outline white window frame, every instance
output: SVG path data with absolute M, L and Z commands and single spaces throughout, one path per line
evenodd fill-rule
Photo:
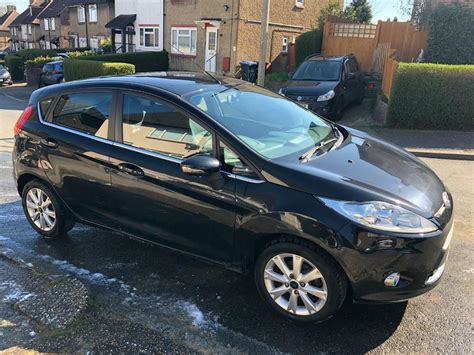
M 197 27 L 185 27 L 173 26 L 171 29 L 171 53 L 174 54 L 193 56 L 196 56 L 197 48 Z M 179 46 L 179 38 L 189 38 L 190 47 L 188 49 Z
M 52 31 L 55 31 L 56 30 L 55 25 L 55 18 L 53 17 L 54 18 L 50 18 L 51 28 Z
M 89 18 L 89 22 L 94 23 L 98 21 L 98 13 L 97 4 L 90 4 L 89 6 L 88 4 Z
M 44 18 L 44 27 L 45 31 L 48 31 L 49 29 L 49 20 L 48 18 Z
M 147 48 L 159 48 L 160 46 L 160 35 L 159 26 L 143 26 L 139 25 L 139 41 L 140 47 Z M 154 36 L 154 40 L 152 45 L 146 45 L 146 37 L 147 33 L 148 35 L 152 34 Z
M 27 24 L 27 31 L 28 35 L 31 35 L 32 33 L 32 26 L 31 24 Z
M 281 52 L 284 53 L 288 53 L 289 51 L 289 46 L 290 42 L 289 37 L 285 36 L 282 39 L 282 48 Z
M 85 7 L 83 6 L 79 6 L 78 5 L 77 10 L 78 23 L 85 23 L 86 20 L 85 15 L 86 17 Z

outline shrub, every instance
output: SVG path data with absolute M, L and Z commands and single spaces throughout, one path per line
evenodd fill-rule
M 64 73 L 66 81 L 70 81 L 94 77 L 110 75 L 126 75 L 135 73 L 135 66 L 132 64 L 95 61 L 74 59 L 66 59 L 64 62 Z
M 48 57 L 38 57 L 32 60 L 29 60 L 25 62 L 25 68 L 41 68 L 47 63 L 55 60 L 54 58 Z
M 8 67 L 13 80 L 22 80 L 24 76 L 24 64 L 23 59 L 15 55 L 10 54 L 5 57 L 5 66 Z
M 53 49 L 43 49 L 34 48 L 30 49 L 23 49 L 17 52 L 15 55 L 21 58 L 22 58 L 23 62 L 25 62 L 29 60 L 32 60 L 38 57 L 53 57 L 57 55 L 55 54 L 61 53 L 65 53 L 68 49 L 61 48 Z M 75 49 L 75 51 L 81 52 L 85 52 L 90 51 L 90 48 L 78 48 L 80 49 Z
M 295 46 L 295 56 L 296 66 L 303 62 L 306 57 L 312 54 L 319 53 L 321 52 L 323 33 L 322 29 L 316 29 L 309 31 L 302 34 L 296 39 Z
M 132 53 L 110 54 L 99 55 L 81 58 L 85 60 L 90 60 L 106 62 L 116 62 L 134 64 L 136 72 L 166 71 L 169 67 L 169 59 L 168 54 L 165 50 L 160 52 L 142 52 Z
M 90 50 L 87 50 L 83 51 L 75 51 L 67 52 L 68 56 L 71 58 L 96 55 L 96 53 Z
M 458 5 L 448 6 L 440 5 L 434 9 L 429 22 L 430 27 L 426 55 L 426 62 L 449 64 L 474 64 L 474 37 L 473 33 L 474 23 L 474 9 L 464 6 Z
M 388 116 L 388 124 L 394 127 L 416 129 L 473 130 L 474 104 L 474 65 L 452 65 L 417 63 L 400 63 L 396 75 L 389 103 Z

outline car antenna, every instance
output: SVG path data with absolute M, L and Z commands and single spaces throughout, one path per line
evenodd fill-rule
M 192 61 L 194 65 L 200 69 L 200 71 L 201 71 L 213 79 L 216 83 L 221 84 L 222 84 L 220 80 L 212 74 L 206 70 L 194 61 L 196 60 L 194 58 Z M 169 41 L 170 46 L 180 54 L 184 55 L 186 54 L 181 51 L 175 46 L 170 42 Z

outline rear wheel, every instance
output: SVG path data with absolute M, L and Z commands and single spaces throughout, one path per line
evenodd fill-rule
M 24 188 L 22 192 L 22 203 L 25 214 L 29 223 L 38 233 L 47 238 L 57 238 L 64 235 L 73 228 L 75 223 L 73 218 L 69 214 L 66 208 L 56 196 L 50 188 L 38 180 L 31 180 Z
M 339 310 L 346 296 L 346 279 L 340 267 L 325 253 L 308 243 L 288 242 L 275 242 L 267 247 L 259 257 L 256 264 L 255 273 L 257 287 L 260 293 L 274 310 L 287 317 L 302 322 L 320 322 L 329 319 Z

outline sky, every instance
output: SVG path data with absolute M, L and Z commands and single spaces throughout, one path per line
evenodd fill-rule
M 388 18 L 392 19 L 396 16 L 399 21 L 405 21 L 409 19 L 409 17 L 401 12 L 400 7 L 401 0 L 368 0 L 372 4 L 373 22 L 376 23 L 379 19 L 384 21 Z M 12 4 L 16 5 L 19 12 L 22 12 L 28 6 L 29 0 L 0 0 L 0 5 Z M 352 0 L 344 0 L 346 5 Z M 408 0 L 402 0 L 405 4 Z

